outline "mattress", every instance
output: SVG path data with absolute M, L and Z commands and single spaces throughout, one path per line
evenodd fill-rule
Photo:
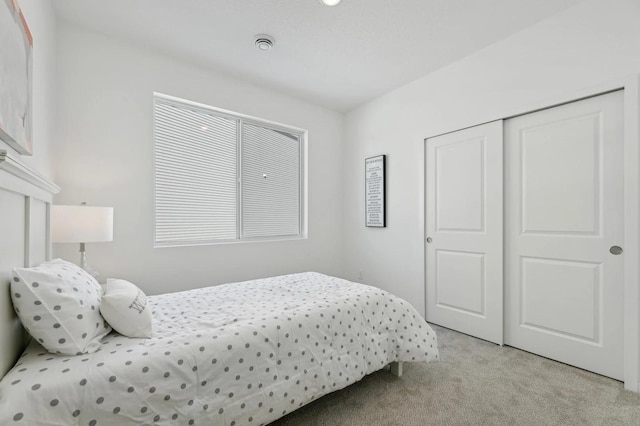
M 16 364 L 0 382 L 0 425 L 107 425 L 146 424 L 223 425 L 230 426 L 266 424 L 326 394 L 343 388 L 394 361 L 426 362 L 438 359 L 436 334 L 409 303 L 377 288 L 316 273 L 308 272 L 148 297 L 153 313 L 153 337 L 149 339 L 132 339 L 113 333 L 105 337 L 99 350 L 92 354 L 71 356 L 50 354 L 33 340 Z

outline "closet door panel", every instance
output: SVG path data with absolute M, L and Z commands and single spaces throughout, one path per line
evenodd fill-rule
M 563 121 L 547 123 L 522 129 L 519 134 L 521 178 L 520 194 L 522 206 L 521 215 L 522 234 L 595 235 L 599 229 L 600 187 L 600 178 L 599 113 L 573 117 L 569 117 Z
M 502 243 L 503 233 L 502 210 L 502 121 L 498 121 L 426 140 L 426 232 L 427 320 L 434 323 L 501 344 L 503 337 L 503 316 Z
M 505 257 L 505 343 L 532 352 L 614 378 L 623 379 L 623 255 L 615 255 L 609 252 L 610 247 L 624 245 L 624 233 L 622 92 L 616 92 L 509 119 L 505 123 L 506 208 Z

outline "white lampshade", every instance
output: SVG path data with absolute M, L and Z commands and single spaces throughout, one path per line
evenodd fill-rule
M 53 205 L 51 213 L 52 241 L 56 243 L 73 243 L 104 242 L 113 240 L 113 207 L 101 207 L 81 205 Z

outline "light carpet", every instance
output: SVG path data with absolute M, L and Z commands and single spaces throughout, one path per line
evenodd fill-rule
M 398 379 L 387 370 L 376 372 L 349 387 L 325 396 L 274 422 L 271 426 L 314 425 L 322 426 L 347 425 L 543 425 L 640 425 L 640 395 L 624 390 L 621 382 L 509 347 L 503 347 L 440 327 L 433 326 L 438 336 L 441 361 L 427 364 L 404 363 L 404 375 Z

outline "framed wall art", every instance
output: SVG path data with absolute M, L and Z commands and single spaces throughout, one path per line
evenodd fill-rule
M 0 139 L 23 155 L 32 155 L 33 151 L 32 138 L 32 86 L 33 38 L 23 14 L 16 0 L 0 0 L 0 64 L 0 127 Z
M 367 227 L 386 227 L 386 202 L 385 198 L 386 180 L 386 158 L 385 154 L 365 159 L 365 222 Z

